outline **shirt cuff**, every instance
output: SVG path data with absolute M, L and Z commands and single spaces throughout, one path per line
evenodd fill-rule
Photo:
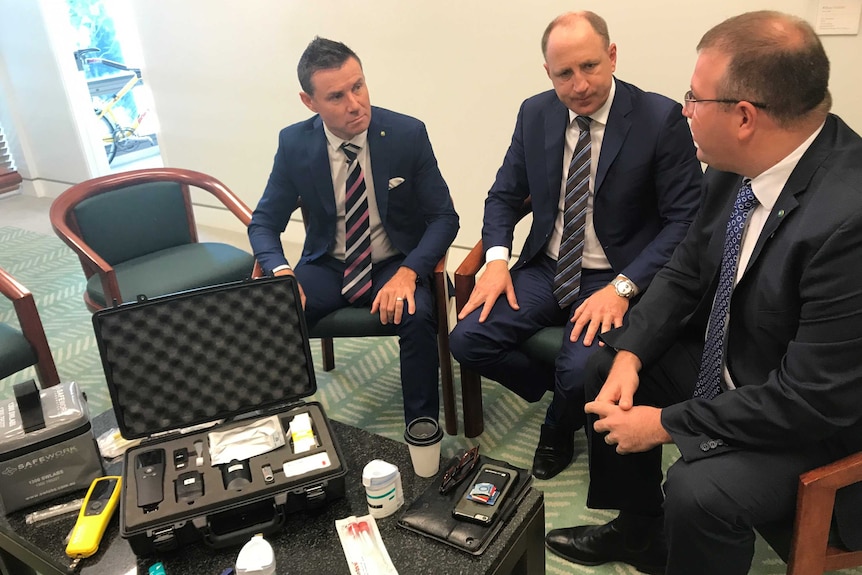
M 487 249 L 485 257 L 486 262 L 498 260 L 504 260 L 508 262 L 510 257 L 510 253 L 509 249 L 503 246 L 494 246 Z
M 282 265 L 277 266 L 271 270 L 271 273 L 274 274 L 285 269 L 290 270 L 292 269 L 290 265 L 286 264 L 282 264 Z

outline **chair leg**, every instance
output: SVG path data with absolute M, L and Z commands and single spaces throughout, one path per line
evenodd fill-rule
M 333 338 L 321 338 L 321 344 L 323 367 L 324 371 L 331 371 L 335 369 L 334 351 Z
M 481 435 L 484 429 L 481 382 L 480 375 L 470 370 L 466 369 L 462 366 L 461 371 L 462 393 L 463 412 L 465 432 L 465 437 L 472 438 Z
M 456 410 L 453 375 L 452 361 L 450 353 L 448 334 L 444 329 L 438 330 L 438 350 L 440 366 L 442 395 L 444 412 L 444 425 L 446 432 L 450 435 L 458 435 L 458 420 Z

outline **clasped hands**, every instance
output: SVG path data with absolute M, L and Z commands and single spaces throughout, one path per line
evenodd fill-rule
M 605 433 L 605 442 L 610 445 L 616 445 L 616 452 L 620 454 L 643 452 L 662 444 L 672 442 L 672 438 L 661 424 L 661 409 L 649 406 L 635 406 L 632 401 L 639 384 L 638 373 L 641 367 L 641 361 L 632 353 L 621 349 L 618 354 L 606 380 L 600 392 L 594 401 L 587 403 L 584 408 L 586 413 L 599 416 L 592 428 L 598 433 Z

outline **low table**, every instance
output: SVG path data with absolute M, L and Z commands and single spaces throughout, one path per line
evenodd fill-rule
M 401 471 L 406 506 L 420 495 L 435 479 L 418 477 L 413 473 L 407 445 L 336 421 L 331 421 L 348 467 L 345 497 L 328 503 L 318 512 L 301 512 L 289 516 L 282 532 L 266 537 L 275 551 L 277 572 L 293 575 L 349 575 L 350 571 L 334 526 L 334 521 L 351 515 L 360 516 L 368 513 L 360 472 L 371 459 L 382 459 L 398 466 Z M 483 555 L 474 556 L 398 527 L 396 521 L 401 511 L 377 521 L 381 536 L 394 565 L 401 575 L 493 574 L 543 575 L 545 571 L 544 542 L 544 499 L 541 491 L 531 487 L 520 506 Z M 5 516 L 0 509 L 0 569 L 11 575 L 66 575 L 71 561 L 65 554 L 63 541 L 75 523 L 76 515 L 72 514 L 27 525 L 24 518 L 29 509 Z M 148 559 L 137 558 L 126 541 L 120 537 L 118 516 L 116 512 L 97 553 L 79 564 L 79 572 L 85 575 L 146 575 L 148 567 L 156 561 L 163 561 L 168 575 L 217 575 L 234 564 L 240 547 L 216 550 L 200 544 L 189 545 L 175 552 Z M 114 425 L 112 411 L 94 418 L 94 429 L 97 435 Z M 106 474 L 121 474 L 121 463 L 106 465 Z M 43 507 L 83 496 L 78 493 L 49 503 Z

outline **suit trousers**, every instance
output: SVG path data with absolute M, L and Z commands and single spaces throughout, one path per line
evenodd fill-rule
M 480 324 L 478 320 L 482 307 L 478 308 L 457 324 L 450 336 L 450 345 L 453 355 L 463 366 L 474 370 L 484 377 L 497 381 L 529 402 L 536 402 L 549 390 L 555 390 L 555 405 L 557 395 L 562 394 L 562 405 L 580 405 L 569 409 L 570 416 L 580 419 L 579 424 L 572 421 L 576 428 L 583 425 L 583 373 L 589 356 L 599 347 L 596 339 L 590 347 L 585 347 L 581 341 L 570 343 L 569 338 L 573 325 L 569 321 L 574 310 L 591 294 L 607 285 L 617 275 L 611 270 L 583 270 L 578 300 L 568 309 L 561 309 L 552 293 L 557 261 L 541 254 L 524 266 L 512 272 L 512 280 L 520 310 L 513 310 L 504 295 L 497 299 L 486 321 Z M 542 328 L 550 326 L 565 326 L 561 347 L 555 366 L 533 359 L 518 349 L 519 345 Z
M 784 520 L 791 521 L 794 513 L 799 474 L 833 459 L 819 446 L 806 446 L 797 451 L 753 450 L 746 447 L 688 461 L 680 458 L 670 466 L 662 489 L 662 448 L 658 447 L 644 453 L 621 455 L 604 442 L 604 434 L 592 430 L 597 417 L 589 415 L 587 428 L 590 470 L 590 483 L 587 504 L 590 508 L 617 509 L 635 514 L 656 515 L 663 509 L 669 556 L 666 574 L 741 575 L 749 572 L 754 551 L 754 527 L 768 522 Z M 635 405 L 667 406 L 692 397 L 699 370 L 703 342 L 679 341 L 655 364 L 641 372 L 639 387 L 635 395 Z M 586 383 L 586 399 L 591 401 L 598 394 L 611 366 L 615 352 L 604 347 L 589 362 Z
M 414 315 L 407 313 L 406 301 L 402 320 L 395 329 L 399 341 L 401 378 L 405 423 L 419 417 L 427 416 L 437 420 L 439 415 L 439 403 L 438 376 L 439 360 L 436 335 L 437 324 L 430 278 L 419 278 L 414 295 L 416 307 Z M 351 305 L 341 293 L 344 263 L 327 255 L 314 261 L 298 265 L 295 274 L 306 295 L 305 317 L 309 327 L 333 311 Z M 402 264 L 404 256 L 398 255 L 372 265 L 372 280 L 371 301 Z

